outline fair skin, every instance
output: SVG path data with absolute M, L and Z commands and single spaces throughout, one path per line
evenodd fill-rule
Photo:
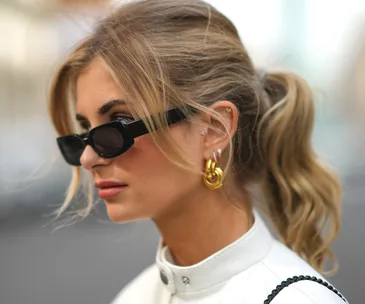
M 138 138 L 132 148 L 116 158 L 106 159 L 97 155 L 90 146 L 87 146 L 81 158 L 82 166 L 91 173 L 95 181 L 111 180 L 127 184 L 126 188 L 116 196 L 105 200 L 107 211 L 111 220 L 120 223 L 149 218 L 154 221 L 173 256 L 176 264 L 183 266 L 196 264 L 241 237 L 252 226 L 252 213 L 244 196 L 228 175 L 224 189 L 228 196 L 236 198 L 234 205 L 221 190 L 212 190 L 207 188 L 202 181 L 202 175 L 179 168 L 168 160 L 154 143 L 151 136 L 147 134 Z M 116 105 L 103 115 L 98 114 L 98 109 L 111 100 L 125 100 L 123 90 L 117 86 L 101 60 L 96 58 L 80 73 L 76 84 L 77 94 L 76 113 L 83 118 L 83 124 L 87 123 L 92 128 L 123 116 L 132 116 L 130 109 L 127 105 Z M 174 142 L 182 148 L 186 156 L 199 168 L 203 169 L 206 160 L 212 156 L 213 151 L 226 148 L 230 142 L 228 136 L 202 125 L 180 122 L 170 127 Z M 225 122 L 232 137 L 237 130 L 238 113 L 236 107 L 228 101 L 215 102 L 212 107 L 224 115 Z M 199 117 L 203 122 L 217 126 L 223 125 L 206 115 Z M 202 130 L 206 130 L 206 136 L 201 135 Z M 229 107 L 230 112 L 225 111 Z M 241 208 L 234 206 L 239 204 Z

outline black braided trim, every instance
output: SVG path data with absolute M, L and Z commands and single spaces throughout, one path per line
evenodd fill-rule
M 347 303 L 346 299 L 342 296 L 342 294 L 331 285 L 321 279 L 318 278 L 313 276 L 306 276 L 300 275 L 302 276 L 295 276 L 284 281 L 274 289 L 268 297 L 264 302 L 264 304 L 269 304 L 278 294 L 278 293 L 286 287 L 290 285 L 299 281 L 307 280 L 315 282 L 320 284 L 326 287 L 333 292 L 339 296 L 343 301 Z

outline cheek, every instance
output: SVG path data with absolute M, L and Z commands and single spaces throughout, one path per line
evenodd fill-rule
M 165 210 L 177 201 L 201 185 L 201 175 L 181 168 L 177 166 L 167 159 L 154 143 L 150 136 L 145 136 L 138 139 L 132 149 L 116 159 L 115 165 L 119 170 L 125 174 L 126 181 L 130 186 L 129 196 L 126 201 L 120 203 L 128 205 L 128 212 L 133 212 L 135 217 L 152 217 Z M 199 143 L 197 146 L 192 139 L 187 140 L 182 134 L 177 133 L 173 135 L 177 142 L 181 143 L 184 155 L 193 161 L 196 165 L 196 170 L 201 170 L 201 163 L 199 149 Z
M 121 166 L 137 178 L 146 179 L 143 174 L 144 171 L 150 179 L 155 175 L 162 179 L 170 178 L 172 174 L 175 179 L 179 179 L 179 175 L 183 175 L 187 173 L 192 174 L 187 170 L 180 168 L 171 162 L 160 150 L 149 135 L 138 138 L 130 151 L 121 156 Z M 173 139 L 177 144 L 182 152 L 183 156 L 195 164 L 195 171 L 202 169 L 203 152 L 204 148 L 203 138 L 201 136 L 198 132 L 192 132 L 189 126 L 184 125 L 170 126 L 171 135 Z
M 190 177 L 195 174 L 177 166 L 164 155 L 149 136 L 147 136 L 140 139 L 135 145 L 129 156 L 130 160 L 130 171 L 133 175 L 133 179 L 137 179 L 140 183 L 142 185 L 149 188 L 149 185 L 159 186 L 157 187 L 163 191 L 166 191 L 166 187 L 164 187 L 164 183 L 174 184 L 175 188 L 179 186 L 178 182 L 183 180 L 186 181 L 186 178 Z M 191 142 L 179 138 L 179 142 L 184 156 L 195 163 L 195 166 L 200 166 L 198 161 L 199 159 L 199 153 Z

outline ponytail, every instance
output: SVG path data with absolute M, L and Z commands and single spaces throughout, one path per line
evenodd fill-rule
M 330 247 L 340 228 L 341 189 L 339 179 L 319 159 L 313 150 L 311 142 L 314 120 L 314 105 L 312 93 L 306 81 L 293 73 L 272 73 L 267 75 L 263 85 L 265 93 L 272 105 L 262 119 L 259 127 L 260 137 L 260 148 L 265 164 L 263 191 L 268 213 L 281 240 L 305 259 L 317 270 L 324 272 L 324 265 L 326 258 L 330 258 L 333 262 L 332 272 L 336 271 L 337 263 Z M 326 233 L 321 232 L 326 225 Z

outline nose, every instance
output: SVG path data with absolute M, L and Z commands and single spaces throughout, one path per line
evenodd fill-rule
M 81 156 L 80 161 L 81 165 L 87 170 L 91 171 L 95 166 L 100 165 L 106 165 L 110 163 L 110 159 L 107 159 L 100 156 L 93 150 L 91 146 L 87 145 Z

